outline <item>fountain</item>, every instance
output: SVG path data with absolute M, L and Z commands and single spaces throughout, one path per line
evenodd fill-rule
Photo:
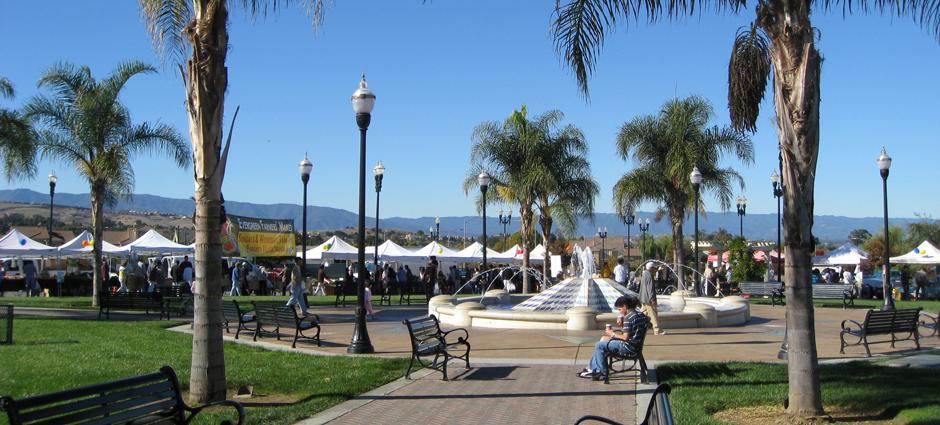
M 502 289 L 491 289 L 496 278 L 491 279 L 485 286 L 483 295 L 476 297 L 458 298 L 447 295 L 434 296 L 428 304 L 429 314 L 437 316 L 441 322 L 454 325 L 496 328 L 528 329 L 589 330 L 603 328 L 606 323 L 614 324 L 618 315 L 613 302 L 625 294 L 638 295 L 610 279 L 595 276 L 594 260 L 590 248 L 582 249 L 576 245 L 572 261 L 576 271 L 575 275 L 535 295 L 513 295 Z M 750 319 L 749 301 L 741 297 L 731 296 L 720 298 L 697 297 L 685 290 L 677 290 L 667 294 L 657 296 L 660 328 L 684 328 L 730 326 L 742 324 Z M 675 271 L 669 264 L 652 260 L 663 267 L 675 276 Z M 501 276 L 503 271 L 499 270 L 495 276 Z

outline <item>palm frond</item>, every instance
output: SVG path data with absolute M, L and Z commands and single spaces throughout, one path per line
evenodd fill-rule
M 0 158 L 2 158 L 3 169 L 5 177 L 8 182 L 16 178 L 30 178 L 35 175 L 37 168 L 35 160 L 36 154 L 36 148 L 34 142 L 34 133 L 28 121 L 17 112 L 0 109 Z
M 182 63 L 187 54 L 187 43 L 183 33 L 185 28 L 193 18 L 193 11 L 189 0 L 139 0 L 142 18 L 145 22 L 154 47 L 162 61 L 166 62 L 169 57 L 178 63 Z
M 740 28 L 736 35 L 728 68 L 728 107 L 733 127 L 740 130 L 755 132 L 760 105 L 765 94 L 771 69 L 771 62 L 769 44 L 763 33 L 754 25 L 750 29 Z
M 147 153 L 149 157 L 165 152 L 175 163 L 179 167 L 185 169 L 190 165 L 192 157 L 189 144 L 175 128 L 161 123 L 152 124 L 148 123 L 144 123 L 124 129 L 121 138 L 121 149 L 126 151 L 130 157 L 140 153 Z
M 15 96 L 15 92 L 12 83 L 8 78 L 4 77 L 0 77 L 0 96 L 11 99 Z
M 928 31 L 940 43 L 940 1 L 936 0 L 823 0 L 815 3 L 826 12 L 839 5 L 842 6 L 843 15 L 848 15 L 857 10 L 867 13 L 872 10 L 888 15 L 900 17 L 909 17 L 917 24 Z

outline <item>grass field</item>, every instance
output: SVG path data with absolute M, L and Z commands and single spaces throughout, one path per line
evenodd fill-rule
M 934 313 L 940 312 L 940 301 L 932 301 L 925 300 L 921 301 L 895 301 L 895 308 L 912 308 L 921 307 L 924 311 Z M 856 308 L 868 308 L 879 309 L 884 305 L 884 300 L 870 299 L 855 299 L 854 301 Z M 814 307 L 835 308 L 842 308 L 842 299 L 818 299 L 813 301 Z M 750 302 L 757 304 L 771 304 L 770 298 L 751 297 Z
M 57 308 L 70 309 L 92 309 L 91 296 L 83 297 L 0 297 L 0 304 L 12 304 L 19 307 Z M 240 301 L 281 300 L 286 302 L 289 297 L 285 296 L 246 296 L 234 297 L 224 296 L 223 299 L 236 299 Z M 335 300 L 335 296 L 309 296 L 308 299 L 311 307 L 320 306 L 332 306 Z M 347 305 L 355 304 L 357 297 L 346 297 Z
M 164 330 L 181 322 L 142 321 L 126 322 L 114 321 L 102 322 L 23 317 L 15 318 L 14 345 L 0 347 L 0 394 L 20 397 L 66 389 L 155 371 L 165 364 L 174 367 L 184 389 L 188 389 L 192 344 L 191 335 Z M 240 386 L 252 384 L 255 394 L 261 396 L 262 406 L 252 405 L 252 399 L 244 399 L 249 423 L 292 423 L 403 376 L 408 359 L 395 359 L 329 356 L 314 356 L 268 350 L 225 343 L 226 377 L 230 395 Z M 221 416 L 210 416 L 200 423 L 218 422 Z M 5 414 L 0 423 L 6 423 Z
M 843 364 L 820 366 L 823 401 L 826 410 L 838 419 L 840 411 L 859 420 L 894 420 L 890 423 L 915 425 L 940 424 L 940 374 L 933 370 L 910 368 L 905 369 L 877 366 L 867 362 L 852 362 Z M 717 424 L 726 423 L 712 417 L 716 412 L 750 406 L 766 406 L 768 411 L 782 404 L 787 395 L 787 369 L 785 364 L 736 363 L 683 363 L 663 365 L 656 369 L 659 380 L 670 384 L 673 389 L 670 399 L 678 424 Z M 758 422 L 753 418 L 740 423 Z

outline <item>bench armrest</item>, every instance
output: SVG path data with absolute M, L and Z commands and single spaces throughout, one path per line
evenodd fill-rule
M 316 314 L 309 314 L 311 315 L 304 316 L 300 318 L 299 322 L 302 323 L 305 321 L 310 321 L 315 324 L 319 322 L 319 316 Z
M 600 422 L 611 425 L 624 425 L 619 422 L 617 422 L 607 418 L 594 415 L 587 415 L 580 418 L 574 425 L 578 425 L 583 422 L 590 421 Z
M 456 328 L 454 329 L 446 332 L 442 332 L 441 334 L 441 338 L 445 340 L 450 333 L 459 331 L 463 332 L 464 336 L 462 337 L 458 336 L 458 341 L 466 341 L 469 339 L 469 335 L 468 331 L 464 328 Z
M 205 408 L 213 406 L 229 406 L 234 408 L 238 414 L 238 420 L 237 425 L 241 425 L 244 423 L 245 413 L 243 406 L 238 402 L 231 400 L 224 400 L 220 401 L 212 402 L 196 407 L 185 406 L 185 410 L 189 411 L 192 414 L 187 418 L 186 423 L 188 423 L 199 413 Z
M 925 316 L 929 319 L 935 321 L 935 322 L 938 321 L 938 315 L 935 315 L 921 310 L 920 315 Z
M 860 330 L 863 328 L 862 324 L 854 320 L 847 319 L 842 321 L 841 325 L 840 325 L 843 330 L 851 330 L 846 325 L 847 322 L 851 322 L 853 324 Z

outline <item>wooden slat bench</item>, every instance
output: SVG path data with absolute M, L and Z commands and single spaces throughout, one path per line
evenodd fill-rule
M 659 384 L 652 395 L 643 421 L 638 423 L 638 425 L 672 425 L 676 424 L 672 411 L 668 396 L 671 392 L 671 388 L 668 383 Z M 608 418 L 594 415 L 587 415 L 580 418 L 574 425 L 579 425 L 583 423 L 600 422 L 611 425 L 624 425 Z
M 422 303 L 427 303 L 428 301 L 426 287 L 424 283 L 414 278 L 412 281 L 399 285 L 399 305 L 406 304 L 411 305 L 412 301 L 412 297 L 416 297 L 420 298 Z
M 240 331 L 243 330 L 249 331 L 254 329 L 249 328 L 247 324 L 256 323 L 256 319 L 252 305 L 240 304 L 234 300 L 223 300 L 222 305 L 223 319 L 225 322 L 226 332 L 230 334 L 230 325 L 236 326 L 235 339 L 238 339 Z
M 303 338 L 316 341 L 317 346 L 321 346 L 320 333 L 321 329 L 318 323 L 319 319 L 317 315 L 298 316 L 297 311 L 293 306 L 289 307 L 281 303 L 252 302 L 256 319 L 255 331 L 253 337 L 254 342 L 261 333 L 273 333 L 277 340 L 280 340 L 280 328 L 294 329 L 294 334 L 292 342 L 292 348 L 296 348 L 296 343 L 299 338 Z M 307 335 L 303 332 L 313 330 L 317 330 L 315 335 Z
M 11 425 L 30 424 L 145 424 L 158 423 L 187 424 L 206 407 L 223 405 L 233 407 L 238 415 L 237 424 L 242 424 L 246 414 L 238 402 L 228 400 L 211 403 L 194 408 L 186 405 L 182 398 L 177 376 L 171 367 L 163 366 L 159 372 L 47 394 L 18 399 L 5 396 L 0 399 L 0 410 L 5 411 Z
M 740 282 L 738 286 L 740 293 L 758 297 L 770 297 L 773 307 L 779 302 L 782 304 L 783 292 L 783 282 Z
M 914 309 L 884 310 L 868 310 L 863 323 L 850 320 L 844 320 L 841 325 L 840 340 L 840 354 L 844 354 L 844 348 L 848 346 L 864 345 L 867 357 L 872 356 L 868 344 L 890 342 L 893 349 L 896 341 L 913 340 L 918 350 L 920 349 L 918 329 L 919 324 L 920 308 Z M 869 342 L 868 337 L 874 335 L 890 335 L 891 339 L 886 341 Z M 846 335 L 859 339 L 854 344 L 845 341 Z M 897 333 L 908 334 L 902 338 L 897 337 Z
M 192 313 L 194 309 L 193 295 L 190 291 L 188 286 L 178 285 L 165 287 L 160 291 L 163 302 L 163 313 L 168 321 L 172 312 L 176 312 L 180 318 L 188 315 L 188 313 Z
M 412 354 L 410 363 L 406 373 L 406 379 L 410 379 L 410 372 L 416 363 L 421 366 L 437 370 L 442 372 L 444 381 L 448 381 L 447 370 L 447 363 L 452 359 L 461 359 L 465 361 L 466 369 L 470 368 L 469 358 L 470 346 L 468 341 L 469 335 L 467 330 L 463 328 L 458 328 L 445 332 L 441 330 L 437 317 L 431 315 L 426 317 L 403 321 L 409 332 L 412 348 Z M 458 336 L 456 341 L 449 342 L 446 337 L 453 332 L 462 332 L 463 336 Z M 427 364 L 420 358 L 434 356 L 434 360 Z M 453 355 L 457 351 L 464 351 L 459 355 Z
M 851 305 L 854 309 L 855 287 L 850 284 L 816 284 L 812 286 L 812 295 L 813 299 L 841 299 L 843 304 L 843 309 Z
M 641 383 L 648 383 L 648 368 L 642 353 L 647 331 L 643 330 L 638 349 L 636 354 L 627 354 L 610 348 L 611 342 L 616 341 L 627 344 L 626 340 L 619 338 L 610 338 L 605 349 L 605 360 L 608 372 L 604 377 L 604 382 L 609 384 L 610 375 L 625 372 L 632 370 L 637 370 Z M 617 362 L 621 362 L 622 366 L 618 368 L 613 367 Z
M 164 315 L 164 305 L 160 293 L 125 293 L 111 294 L 107 291 L 102 291 L 99 295 L 99 310 L 98 319 L 100 319 L 103 312 L 109 320 L 111 310 L 145 310 L 146 314 L 150 314 L 151 311 L 159 313 L 161 319 Z
M 335 296 L 334 307 L 338 307 L 340 306 L 345 307 L 347 302 L 346 297 L 356 296 L 358 293 L 358 284 L 355 279 L 347 281 L 346 279 L 333 281 Z

